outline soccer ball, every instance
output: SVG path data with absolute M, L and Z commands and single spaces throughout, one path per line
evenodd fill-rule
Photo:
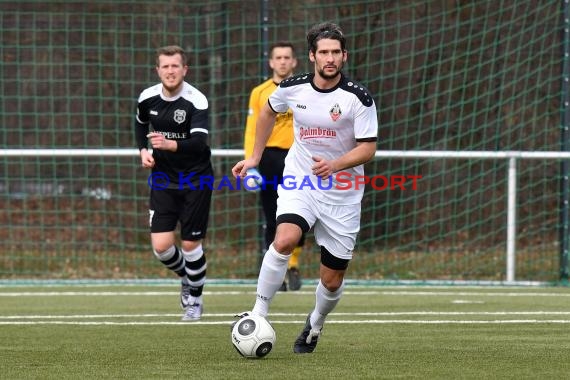
M 244 186 L 246 190 L 252 192 L 256 192 L 260 191 L 263 185 L 263 178 L 259 172 L 254 168 L 251 168 L 247 171 L 245 179 Z
M 231 339 L 233 345 L 240 355 L 247 358 L 262 358 L 269 354 L 276 340 L 276 334 L 270 323 L 263 317 L 255 315 L 244 315 L 233 325 L 231 333 Z

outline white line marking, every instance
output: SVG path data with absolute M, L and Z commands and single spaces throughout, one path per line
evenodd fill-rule
M 327 320 L 326 324 L 570 324 L 570 320 L 357 320 L 349 320 L 345 321 L 341 320 Z M 168 325 L 229 325 L 233 321 L 207 321 L 185 322 L 168 322 L 164 321 L 150 322 L 111 322 L 107 321 L 95 322 L 84 322 L 78 321 L 74 322 L 68 321 L 0 321 L 0 325 L 84 325 L 99 326 L 103 325 L 114 326 L 145 326 Z M 276 321 L 272 320 L 271 324 L 297 324 L 301 325 L 306 321 Z
M 529 292 L 456 292 L 405 291 L 346 291 L 342 294 L 351 295 L 367 295 L 404 296 L 460 296 L 464 297 L 468 296 L 489 297 L 570 297 L 570 292 L 566 293 L 560 292 L 547 293 Z M 179 295 L 179 291 L 145 291 L 123 292 L 115 292 L 109 291 L 101 292 L 83 291 L 79 292 L 75 291 L 66 291 L 60 292 L 55 291 L 51 292 L 0 292 L 0 297 L 15 297 L 62 296 L 156 296 Z M 239 295 L 247 294 L 251 294 L 255 295 L 255 291 L 205 291 L 203 295 L 214 296 Z M 283 296 L 314 295 L 314 292 L 304 291 L 296 291 L 281 295 Z
M 422 295 L 427 296 L 474 296 L 497 297 L 570 297 L 570 293 L 549 293 L 519 292 L 521 293 L 513 292 L 439 292 L 417 291 L 412 292 L 400 291 L 399 292 L 393 291 L 385 291 L 377 293 L 384 295 L 394 295 L 401 296 L 405 295 L 412 296 Z
M 570 315 L 570 311 L 506 311 L 488 312 L 484 311 L 462 312 L 444 312 L 422 311 L 414 311 L 410 312 L 359 312 L 351 313 L 335 312 L 329 317 L 348 316 L 407 316 L 488 316 L 540 316 L 553 316 L 558 315 L 565 316 Z M 23 320 L 28 319 L 83 319 L 112 318 L 160 318 L 179 317 L 183 314 L 168 314 L 119 314 L 57 315 L 0 315 L 0 320 L 13 320 L 18 319 Z M 271 313 L 269 317 L 291 317 L 306 316 L 306 313 Z M 235 314 L 231 313 L 209 313 L 204 315 L 205 317 L 218 318 L 233 318 Z
M 26 297 L 31 296 L 35 297 L 68 296 L 163 296 L 170 295 L 179 294 L 179 292 L 160 292 L 154 291 L 150 292 L 144 291 L 146 292 L 70 292 L 8 292 L 4 293 L 0 292 L 0 297 Z M 238 294 L 244 294 L 241 292 L 228 292 L 223 295 Z M 210 295 L 216 295 L 220 293 L 213 293 Z M 204 294 L 208 294 L 205 291 Z

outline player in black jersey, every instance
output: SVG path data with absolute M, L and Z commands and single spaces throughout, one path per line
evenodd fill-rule
M 161 82 L 142 91 L 138 100 L 135 130 L 142 166 L 152 170 L 148 181 L 150 188 L 149 220 L 153 252 L 162 263 L 181 278 L 181 294 L 180 303 L 185 312 L 181 320 L 188 321 L 200 320 L 203 311 L 202 293 L 206 278 L 206 259 L 202 246 L 202 241 L 206 234 L 212 193 L 212 189 L 207 186 L 200 187 L 200 178 L 204 176 L 213 178 L 210 148 L 208 144 L 208 101 L 204 94 L 184 80 L 188 67 L 184 50 L 178 46 L 166 46 L 158 49 L 156 56 L 156 70 Z M 180 247 L 176 246 L 175 229 L 180 221 Z

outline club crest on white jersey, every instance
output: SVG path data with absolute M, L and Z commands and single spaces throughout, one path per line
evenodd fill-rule
M 336 122 L 340 117 L 342 114 L 342 112 L 338 103 L 336 103 L 330 110 L 329 112 L 332 120 Z

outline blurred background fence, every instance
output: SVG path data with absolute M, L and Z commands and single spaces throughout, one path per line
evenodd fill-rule
M 180 44 L 190 53 L 188 81 L 208 95 L 211 112 L 211 146 L 215 149 L 241 149 L 249 93 L 267 74 L 267 44 L 280 39 L 294 42 L 300 59 L 299 72 L 310 71 L 304 37 L 311 24 L 328 20 L 337 22 L 348 36 L 349 59 L 345 72 L 368 87 L 378 106 L 380 150 L 497 151 L 557 151 L 568 147 L 566 108 L 568 22 L 566 2 L 526 0 L 492 1 L 273 1 L 24 1 L 0 1 L 0 92 L 0 147 L 6 149 L 29 148 L 134 148 L 133 120 L 139 91 L 159 81 L 154 70 L 154 49 L 165 44 Z M 170 278 L 151 253 L 148 236 L 147 172 L 141 169 L 137 155 L 110 157 L 0 157 L 0 278 Z M 366 165 L 369 175 L 420 175 L 416 189 L 374 191 L 368 187 L 363 204 L 362 231 L 349 275 L 360 280 L 439 280 L 504 281 L 507 216 L 507 160 L 420 158 L 380 158 Z M 563 203 L 567 178 L 565 164 L 559 160 L 532 160 L 518 162 L 516 266 L 517 281 L 557 281 L 565 274 L 566 209 Z M 259 255 L 259 220 L 256 194 L 225 190 L 215 191 L 206 246 L 209 262 L 209 278 L 256 278 Z M 317 277 L 319 255 L 309 236 L 306 252 L 300 259 L 304 276 Z M 217 177 L 227 175 L 236 158 L 218 156 L 213 158 Z

